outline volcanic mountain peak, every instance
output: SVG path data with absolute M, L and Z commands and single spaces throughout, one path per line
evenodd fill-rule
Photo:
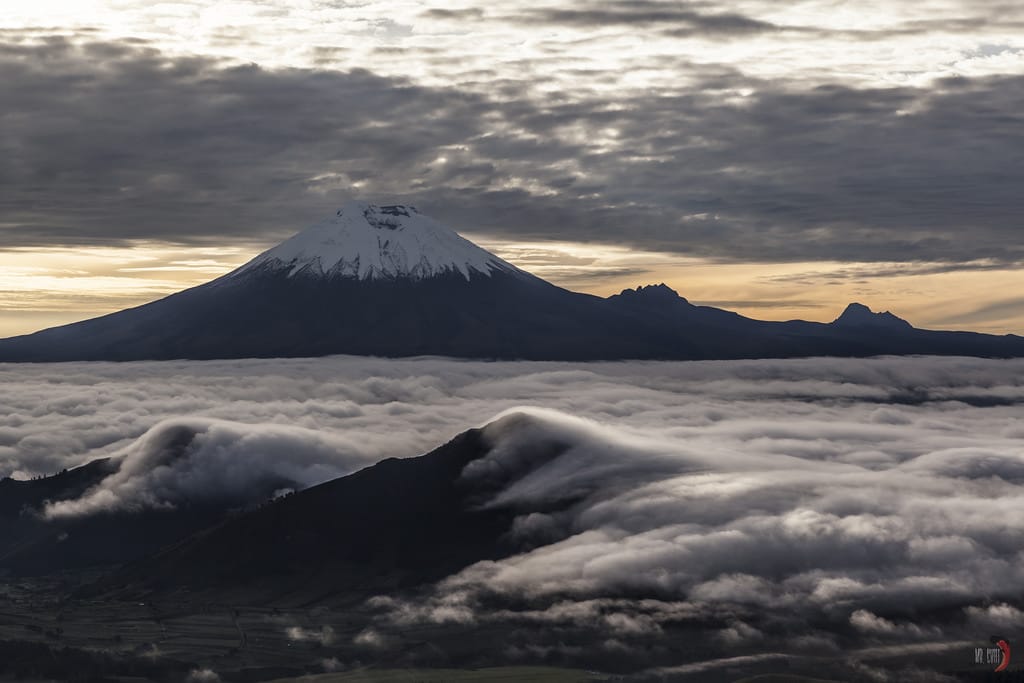
M 232 277 L 263 270 L 286 271 L 288 276 L 329 276 L 363 280 L 406 278 L 418 280 L 448 273 L 459 273 L 468 280 L 474 275 L 489 275 L 496 270 L 519 274 L 515 267 L 462 237 L 442 224 L 418 212 L 414 207 L 400 205 L 380 206 L 363 202 L 350 202 L 327 220 L 313 225 L 257 257 L 233 273 Z

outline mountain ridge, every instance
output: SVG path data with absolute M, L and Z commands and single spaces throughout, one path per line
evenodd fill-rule
M 840 316 L 833 321 L 831 325 L 854 327 L 869 327 L 893 330 L 901 330 L 914 329 L 910 323 L 888 311 L 880 312 L 873 311 L 867 306 L 858 302 L 854 302 L 849 304 Z
M 470 429 L 422 455 L 409 458 L 387 458 L 352 473 L 313 486 L 207 528 L 121 569 L 88 590 L 123 598 L 186 589 L 192 592 L 257 595 L 276 604 L 307 604 L 329 600 L 345 601 L 350 593 L 366 594 L 436 581 L 476 561 L 507 556 L 519 547 L 506 537 L 516 513 L 505 509 L 485 509 L 475 503 L 488 489 L 466 484 L 462 477 L 466 465 L 485 456 L 490 447 L 482 429 Z
M 215 280 L 137 307 L 27 335 L 0 340 L 0 362 L 109 361 L 318 356 L 340 354 L 391 357 L 427 355 L 470 358 L 581 361 L 608 360 L 698 360 L 744 358 L 929 354 L 1004 357 L 1024 357 L 1024 338 L 918 329 L 889 313 L 875 313 L 855 303 L 832 323 L 759 321 L 722 309 L 692 304 L 664 283 L 638 287 L 604 298 L 561 288 L 506 262 L 411 207 L 355 202 Z

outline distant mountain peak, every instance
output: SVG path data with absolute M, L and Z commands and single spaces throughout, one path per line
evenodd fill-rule
M 510 264 L 462 237 L 453 230 L 408 205 L 379 205 L 356 201 L 345 205 L 327 220 L 317 223 L 261 254 L 233 273 L 232 277 L 264 270 L 287 271 L 287 276 L 335 277 L 364 280 L 406 278 L 416 280 L 446 274 L 460 274 L 468 280 L 474 275 L 488 276 L 494 271 L 521 272 Z
M 655 301 L 659 300 L 672 301 L 681 301 L 686 302 L 686 299 L 680 296 L 675 290 L 663 283 L 658 284 L 642 285 L 634 288 L 625 288 L 620 294 L 616 296 L 629 299 L 641 298 L 645 300 Z
M 855 302 L 849 304 L 842 314 L 830 324 L 845 327 L 869 327 L 899 330 L 913 329 L 912 325 L 907 321 L 894 315 L 890 312 L 874 312 L 868 306 Z

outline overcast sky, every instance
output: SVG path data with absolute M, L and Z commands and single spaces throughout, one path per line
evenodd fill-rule
M 893 310 L 919 325 L 1024 332 L 1024 241 L 1024 5 L 996 0 L 864 0 L 637 2 L 340 2 L 304 0 L 142 2 L 137 0 L 9 0 L 0 19 L 0 334 L 13 334 L 121 308 L 215 277 L 351 199 L 409 202 L 520 265 L 565 286 L 603 294 L 662 279 L 691 299 L 766 318 L 832 319 L 850 299 Z

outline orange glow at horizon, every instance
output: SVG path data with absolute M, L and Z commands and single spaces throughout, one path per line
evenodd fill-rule
M 998 269 L 991 264 L 975 263 L 954 271 L 935 264 L 811 262 L 797 263 L 727 263 L 663 253 L 641 252 L 620 246 L 561 242 L 513 242 L 466 235 L 488 249 L 528 271 L 568 289 L 606 296 L 630 287 L 663 282 L 693 303 L 728 309 L 749 317 L 771 320 L 800 319 L 827 322 L 838 316 L 848 302 L 858 301 L 878 310 L 889 310 L 919 327 L 939 329 L 965 329 L 999 334 L 1024 332 L 1024 301 L 1006 293 L 1024 290 L 1024 270 Z M 19 249 L 0 251 L 0 337 L 23 334 L 140 305 L 225 274 L 256 255 L 256 250 L 233 247 L 186 247 L 145 242 L 128 248 Z

